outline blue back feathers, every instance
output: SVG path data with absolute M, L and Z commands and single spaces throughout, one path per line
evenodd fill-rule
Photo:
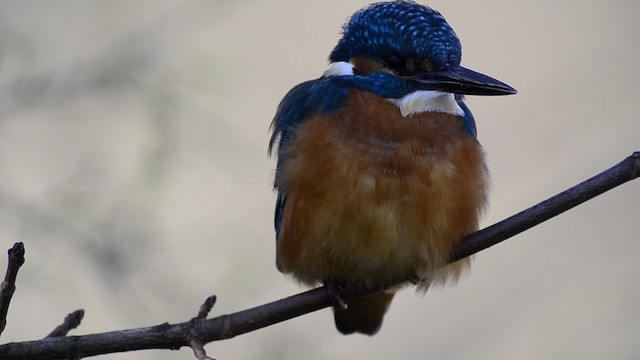
M 312 80 L 299 84 L 289 91 L 280 104 L 277 111 L 271 126 L 272 134 L 269 146 L 269 153 L 271 154 L 276 140 L 279 135 L 278 155 L 279 157 L 293 135 L 295 128 L 299 125 L 307 118 L 315 113 L 330 113 L 339 109 L 350 90 L 343 86 L 341 86 L 330 80 L 334 78 L 320 78 L 322 79 Z

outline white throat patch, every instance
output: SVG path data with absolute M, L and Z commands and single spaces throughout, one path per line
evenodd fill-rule
M 399 108 L 402 116 L 405 117 L 424 112 L 437 112 L 446 113 L 457 116 L 464 116 L 464 111 L 456 102 L 454 94 L 444 92 L 425 90 L 418 90 L 397 99 L 387 99 Z M 348 62 L 334 62 L 322 75 L 323 77 L 334 76 L 345 76 L 354 75 L 354 65 Z
M 437 112 L 446 113 L 457 116 L 464 116 L 464 111 L 456 102 L 454 94 L 450 93 L 426 90 L 421 90 L 408 94 L 401 98 L 397 99 L 387 99 L 399 108 L 403 117 L 411 116 L 413 114 L 425 112 Z

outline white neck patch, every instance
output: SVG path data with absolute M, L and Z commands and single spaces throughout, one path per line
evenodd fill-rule
M 411 115 L 424 112 L 436 112 L 447 113 L 456 116 L 464 116 L 464 111 L 456 102 L 454 94 L 443 92 L 427 90 L 418 90 L 398 99 L 387 99 L 392 103 L 398 107 L 403 117 L 411 116 Z
M 353 71 L 354 67 L 351 63 L 347 62 L 336 62 L 331 64 L 331 66 L 321 75 L 324 77 L 333 76 L 337 76 L 354 75 Z
M 387 99 L 399 108 L 402 116 L 405 117 L 424 112 L 436 112 L 447 113 L 456 116 L 464 116 L 464 111 L 456 102 L 454 94 L 444 92 L 425 90 L 418 90 L 397 99 Z M 334 62 L 322 75 L 323 77 L 334 76 L 345 76 L 354 75 L 354 65 L 348 62 Z

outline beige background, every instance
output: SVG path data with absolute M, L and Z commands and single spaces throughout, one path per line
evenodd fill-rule
M 321 75 L 344 19 L 369 1 L 155 1 L 115 2 L 108 1 L 0 2 L 0 248 L 7 249 L 16 241 L 25 241 L 27 254 L 1 343 L 44 337 L 73 309 L 85 308 L 85 319 L 74 335 L 184 321 L 193 316 L 204 299 L 213 292 L 220 297 L 213 314 L 233 312 L 300 292 L 300 288 L 277 272 L 274 265 L 272 161 L 267 158 L 268 127 L 280 98 L 296 83 Z M 640 264 L 640 181 L 626 185 L 476 256 L 471 274 L 455 288 L 431 291 L 423 298 L 406 289 L 394 303 L 377 337 L 343 336 L 336 332 L 328 309 L 228 341 L 207 345 L 210 355 L 219 359 L 634 359 L 640 357 Z M 493 179 L 491 206 L 482 223 L 486 226 L 610 167 L 640 147 L 640 66 L 640 1 L 457 1 L 433 0 L 429 4 L 444 13 L 464 45 L 463 65 L 501 79 L 519 89 L 518 96 L 467 100 L 478 121 L 479 137 L 487 151 Z M 103 359 L 190 359 L 190 349 L 175 351 L 150 351 L 107 356 Z

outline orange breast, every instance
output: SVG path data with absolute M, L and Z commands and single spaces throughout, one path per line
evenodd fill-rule
M 439 113 L 423 113 L 404 118 L 393 104 L 364 92 L 356 92 L 348 98 L 343 110 L 330 115 L 318 115 L 301 125 L 286 152 L 284 164 L 276 180 L 277 185 L 286 189 L 287 198 L 277 243 L 277 261 L 280 269 L 307 284 L 315 284 L 327 278 L 339 279 L 351 284 L 364 285 L 383 285 L 417 277 L 429 277 L 431 281 L 456 279 L 462 266 L 455 266 L 437 270 L 447 263 L 450 254 L 463 236 L 478 229 L 478 218 L 486 200 L 487 176 L 482 149 L 477 140 L 464 131 L 462 121 L 451 115 Z

